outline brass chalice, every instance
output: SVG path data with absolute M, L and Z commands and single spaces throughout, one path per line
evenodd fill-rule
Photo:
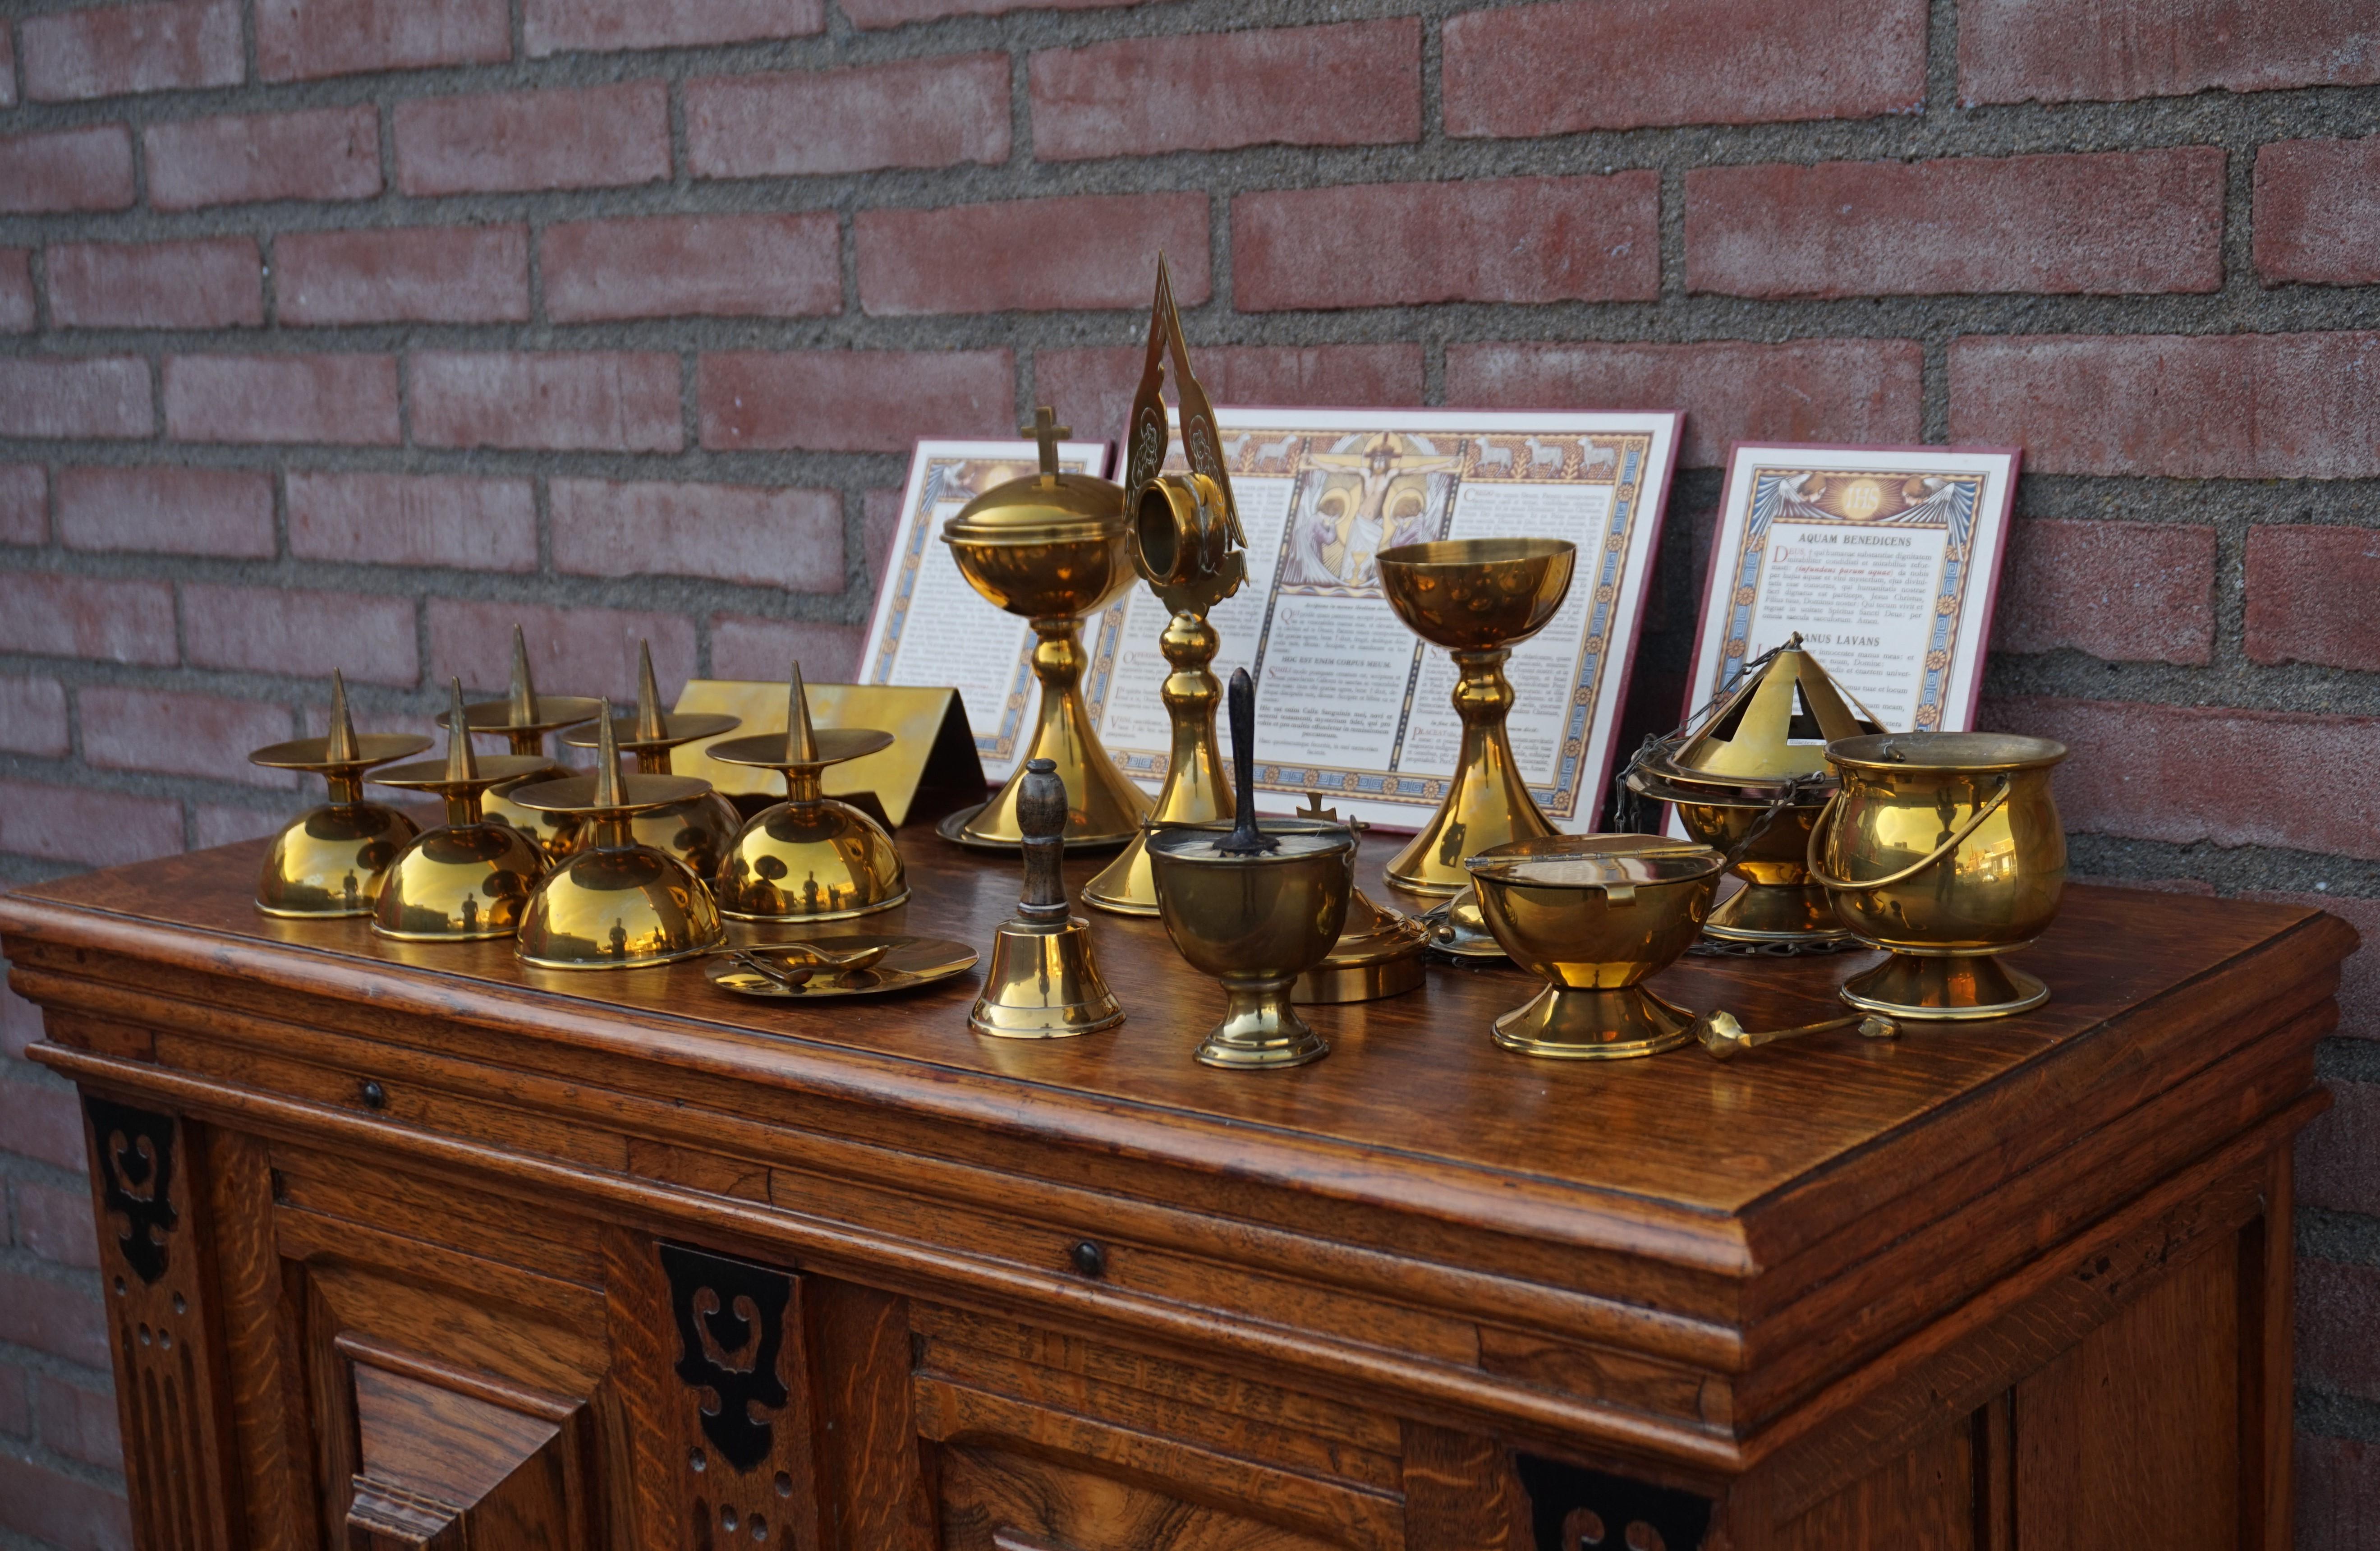
M 277 744 L 252 752 L 251 762 L 261 766 L 320 774 L 327 779 L 330 801 L 302 814 L 281 830 L 263 861 L 256 900 L 257 910 L 270 916 L 298 918 L 369 916 L 384 871 L 419 831 L 413 821 L 395 809 L 362 799 L 363 772 L 427 749 L 431 739 L 414 735 L 357 735 L 349 714 L 342 676 L 334 669 L 327 735 Z
M 1253 687 L 1244 668 L 1232 676 L 1230 696 L 1239 801 L 1236 826 L 1227 833 L 1213 825 L 1160 830 L 1148 840 L 1161 920 L 1172 943 L 1193 967 L 1222 983 L 1227 1003 L 1224 1018 L 1205 1035 L 1195 1056 L 1200 1063 L 1228 1069 L 1262 1069 L 1303 1065 L 1327 1056 L 1330 1046 L 1295 1011 L 1291 992 L 1300 977 L 1328 957 L 1340 937 L 1353 890 L 1356 837 L 1349 830 L 1295 821 L 1269 827 L 1255 814 L 1253 801 Z
M 477 757 L 472 746 L 459 678 L 452 681 L 447 758 L 383 769 L 372 779 L 382 786 L 436 793 L 444 799 L 446 824 L 418 835 L 388 869 L 375 901 L 371 930 L 378 935 L 402 940 L 455 941 L 513 936 L 530 894 L 548 870 L 546 854 L 535 839 L 512 824 L 484 818 L 480 804 L 488 788 L 550 767 L 541 754 Z
M 1640 983 L 1682 957 L 1700 932 L 1728 859 L 1712 848 L 1645 836 L 1548 837 L 1512 842 L 1472 857 L 1468 863 L 1486 922 L 1515 964 L 1550 983 L 1535 999 L 1494 1021 L 1493 1039 L 1505 1048 L 1534 1056 L 1574 1059 L 1650 1056 L 1693 1040 L 1694 1015 L 1645 989 Z
M 539 885 L 521 921 L 516 954 L 525 963 L 560 970 L 637 969 L 697 957 L 722 946 L 726 935 L 709 887 L 675 856 L 638 840 L 629 821 L 638 813 L 680 805 L 710 790 L 698 777 L 621 773 L 609 702 L 599 706 L 597 766 L 594 774 L 520 788 L 515 800 L 534 810 L 577 815 L 589 825 L 586 843 Z
M 799 662 L 795 662 L 790 678 L 787 733 L 759 734 L 711 744 L 709 757 L 724 763 L 779 770 L 786 782 L 786 800 L 765 810 L 743 825 L 716 873 L 712 887 L 722 916 L 744 921 L 825 921 L 847 919 L 890 909 L 905 901 L 909 894 L 893 838 L 865 812 L 822 794 L 822 771 L 831 765 L 880 751 L 894 741 L 891 732 L 861 728 L 814 728 L 809 713 Z
M 590 697 L 539 695 L 532 679 L 522 627 L 514 625 L 509 690 L 504 699 L 473 703 L 465 709 L 466 721 L 473 735 L 505 735 L 513 756 L 536 757 L 540 763 L 533 772 L 500 782 L 481 800 L 484 816 L 511 824 L 536 837 L 551 861 L 564 859 L 578 845 L 578 820 L 572 815 L 540 812 L 511 802 L 509 793 L 516 788 L 567 776 L 573 773 L 546 756 L 545 739 L 549 733 L 592 720 L 601 702 Z M 450 713 L 440 713 L 436 725 L 450 727 Z
M 703 880 L 713 877 L 744 823 L 732 802 L 703 782 L 699 792 L 682 800 L 636 811 L 629 823 L 638 842 L 670 853 Z M 612 731 L 618 748 L 636 756 L 639 775 L 672 776 L 672 751 L 681 745 L 720 736 L 737 727 L 740 718 L 728 714 L 665 713 L 662 710 L 648 642 L 640 642 L 638 702 L 633 714 L 616 718 Z M 564 736 L 572 747 L 594 747 L 599 737 L 592 728 L 582 727 Z
M 1556 615 L 1570 588 L 1576 551 L 1567 541 L 1521 538 L 1440 541 L 1390 547 L 1375 557 L 1382 592 L 1402 621 L 1426 641 L 1450 651 L 1460 675 L 1451 700 L 1463 725 L 1459 758 L 1439 807 L 1427 826 L 1389 863 L 1385 875 L 1396 885 L 1425 896 L 1451 897 L 1467 885 L 1463 859 L 1512 841 L 1555 834 L 1515 768 L 1505 725 L 1514 693 L 1501 668 L 1512 646 L 1538 633 Z
M 1131 841 L 1149 810 L 1148 799 L 1116 769 L 1091 727 L 1079 685 L 1085 663 L 1079 617 L 1103 607 L 1134 582 L 1121 488 L 1103 479 L 1057 471 L 1056 443 L 1067 434 L 1043 408 L 1029 433 L 1039 440 L 1041 473 L 1009 482 L 976 497 L 945 525 L 942 536 L 962 573 L 978 592 L 1005 611 L 1026 617 L 1038 639 L 1031 659 L 1041 690 L 1039 713 L 1029 749 L 1007 784 L 956 830 L 961 843 L 1021 847 L 1025 833 L 1015 814 L 1026 766 L 1033 759 L 1050 759 L 1070 799 L 1063 837 L 1068 846 L 1120 845 Z

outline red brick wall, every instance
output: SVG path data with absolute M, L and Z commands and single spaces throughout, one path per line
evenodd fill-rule
M 368 725 L 419 725 L 449 673 L 492 688 L 519 618 L 550 689 L 625 693 L 641 636 L 664 678 L 847 670 L 912 436 L 1005 433 L 1040 397 L 1087 435 L 1119 429 L 1156 248 L 1167 250 L 1208 385 L 1222 401 L 1683 407 L 1691 419 L 1632 723 L 1674 719 L 1719 457 L 1731 438 L 2019 442 L 2028 457 L 1986 714 L 2075 745 L 2061 788 L 2081 871 L 2105 877 L 2320 902 L 2380 935 L 2380 15 L 2367 0 L 1344 0 L 1324 26 L 1290 1 L 994 0 L 25 0 L 0 20 L 0 884 L 261 833 L 306 796 L 243 754 L 314 724 L 337 663 Z M 70 1546 L 122 1541 L 74 1130 L 63 1088 L 15 1056 L 36 1030 L 10 1000 L 0 1081 L 0 1538 Z M 2340 1102 L 2301 1152 L 2303 1544 L 2367 1545 L 2380 1520 L 2380 950 L 2350 965 L 2340 1034 L 2321 1055 Z

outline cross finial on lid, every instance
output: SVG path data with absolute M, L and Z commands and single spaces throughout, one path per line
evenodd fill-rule
M 1045 476 L 1058 474 L 1058 444 L 1073 434 L 1071 427 L 1058 425 L 1051 406 L 1042 405 L 1036 408 L 1034 423 L 1019 427 L 1019 435 L 1034 439 L 1038 445 L 1040 472 Z

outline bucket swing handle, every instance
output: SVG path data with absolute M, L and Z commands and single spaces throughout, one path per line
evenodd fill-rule
M 1830 826 L 1844 794 L 1839 788 L 1830 797 L 1814 823 L 1804 861 L 1812 879 L 1830 890 L 1848 892 L 1872 891 L 1907 881 L 1951 853 L 2001 807 L 2012 790 L 2012 777 L 2003 774 L 1997 790 L 1957 831 L 1922 860 L 1886 876 L 1857 882 L 1835 878 L 1826 873 L 1819 860 Z

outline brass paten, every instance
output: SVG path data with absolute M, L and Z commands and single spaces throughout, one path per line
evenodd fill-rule
M 1024 890 L 1014 916 L 999 927 L 982 990 L 970 1013 L 969 1025 L 978 1034 L 1018 1039 L 1064 1038 L 1110 1029 L 1124 1020 L 1125 1014 L 1103 983 L 1094 960 L 1087 921 L 1072 914 L 1062 872 L 1065 828 L 1071 809 L 1053 761 L 1037 757 L 1024 765 L 1014 812 L 1023 828 Z
M 598 762 L 594 774 L 518 788 L 514 800 L 533 810 L 575 814 L 587 823 L 587 842 L 540 884 L 523 917 L 516 954 L 525 962 L 552 970 L 609 970 L 648 967 L 702 955 L 724 944 L 725 931 L 708 886 L 675 856 L 638 840 L 629 821 L 639 812 L 680 805 L 709 791 L 703 781 L 683 776 L 621 773 L 611 706 L 600 702 L 597 733 Z
M 363 772 L 423 751 L 431 740 L 417 735 L 357 735 L 349 714 L 342 674 L 334 670 L 332 702 L 325 737 L 288 741 L 253 751 L 250 762 L 261 766 L 318 774 L 327 780 L 330 800 L 293 819 L 276 837 L 262 865 L 255 904 L 264 915 L 293 918 L 369 916 L 384 871 L 418 833 L 418 826 L 402 812 L 362 799 Z
M 743 824 L 741 813 L 705 782 L 698 781 L 699 793 L 680 801 L 642 810 L 635 813 L 629 823 L 638 842 L 668 852 L 703 880 L 713 878 Z M 613 718 L 613 734 L 618 749 L 635 755 L 639 775 L 673 776 L 672 751 L 685 744 L 719 737 L 738 727 L 736 717 L 713 714 L 665 713 L 662 708 L 648 643 L 640 641 L 638 698 L 633 714 Z M 572 747 L 594 748 L 598 734 L 584 726 L 564 736 Z
M 1540 837 L 1509 843 L 1469 859 L 1485 920 L 1515 964 L 1550 983 L 1533 1001 L 1496 1020 L 1492 1032 L 1498 1045 L 1538 1057 L 1593 1059 L 1650 1056 L 1693 1040 L 1694 1015 L 1645 989 L 1641 983 L 1676 960 L 1694 943 L 1707 914 L 1726 857 L 1706 846 L 1637 835 Z
M 710 745 L 708 757 L 725 763 L 775 769 L 783 775 L 786 799 L 744 824 L 715 874 L 713 891 L 722 915 L 744 921 L 826 921 L 846 919 L 894 908 L 910 895 L 893 837 L 860 809 L 823 795 L 822 772 L 830 766 L 882 751 L 893 741 L 888 731 L 848 727 L 819 729 L 812 723 L 798 661 L 790 675 L 786 734 L 757 734 Z
M 1998 956 L 2026 946 L 2047 928 L 2059 908 L 2067 851 L 2049 773 L 2069 752 L 2059 742 L 2020 735 L 1975 732 L 1919 732 L 1850 739 L 1829 745 L 1826 753 L 1842 783 L 1814 827 L 1805 865 L 1828 890 L 1839 916 L 1859 939 L 1892 956 L 1845 983 L 1840 995 L 1852 1007 L 1912 1020 L 1975 1020 L 2008 1016 L 2041 1006 L 2051 993 L 2039 979 L 2003 964 Z
M 1555 833 L 1515 769 L 1505 727 L 1514 693 L 1501 668 L 1512 646 L 1536 634 L 1551 620 L 1569 592 L 1576 554 L 1573 543 L 1550 539 L 1477 539 L 1440 541 L 1388 548 L 1375 557 L 1382 592 L 1401 620 L 1427 641 L 1450 651 L 1460 676 L 1451 699 L 1463 726 L 1459 758 L 1441 803 L 1428 824 L 1389 864 L 1386 876 L 1396 885 L 1427 897 L 1452 897 L 1466 885 L 1463 860 L 1491 848 Z
M 1040 708 L 1029 748 L 1015 775 L 988 802 L 953 826 L 953 837 L 964 844 L 1006 848 L 1022 844 L 1025 835 L 1017 812 L 1026 769 L 1033 759 L 1050 760 L 1069 799 L 1063 838 L 1073 846 L 1122 845 L 1133 839 L 1149 811 L 1149 800 L 1117 770 L 1091 727 L 1079 685 L 1086 662 L 1080 638 L 1080 616 L 1102 608 L 1133 583 L 1129 532 L 1120 486 L 1097 477 L 1057 471 L 1057 443 L 1071 433 L 1042 406 L 1035 425 L 1019 431 L 1039 441 L 1041 472 L 999 485 L 974 498 L 944 526 L 942 536 L 962 573 L 978 592 L 1001 608 L 1028 619 L 1038 639 L 1031 661 L 1040 687 Z
M 1128 433 L 1124 490 L 1133 519 L 1130 554 L 1136 572 L 1171 613 L 1159 646 L 1171 669 L 1160 693 L 1171 724 L 1166 776 L 1148 822 L 1159 827 L 1228 820 L 1236 812 L 1216 742 L 1216 711 L 1221 690 L 1210 668 L 1220 640 L 1207 617 L 1213 607 L 1237 592 L 1245 578 L 1245 538 L 1206 394 L 1191 372 L 1165 262 L 1161 253 L 1144 367 Z M 1141 830 L 1123 855 L 1085 886 L 1085 903 L 1122 914 L 1158 914 L 1153 872 L 1148 858 L 1148 829 Z M 1161 473 L 1169 439 L 1162 393 L 1165 357 L 1170 353 L 1174 372 L 1187 474 Z
M 473 735 L 504 735 L 508 739 L 511 755 L 540 759 L 540 769 L 497 785 L 481 800 L 484 816 L 512 824 L 536 837 L 551 861 L 566 857 L 579 843 L 579 821 L 573 815 L 540 812 L 512 803 L 509 793 L 519 787 L 567 776 L 572 772 L 547 756 L 545 739 L 549 733 L 589 721 L 598 714 L 601 702 L 590 697 L 539 695 L 534 686 L 521 625 L 514 625 L 509 690 L 504 699 L 476 703 L 466 707 L 466 719 Z M 449 713 L 439 713 L 437 726 L 449 726 Z
M 1293 987 L 1292 1001 L 1298 1004 L 1329 1005 L 1389 998 L 1420 987 L 1426 976 L 1424 952 L 1429 942 L 1428 929 L 1415 918 L 1377 904 L 1358 886 L 1352 886 L 1341 934 L 1323 960 L 1299 977 Z M 1360 842 L 1366 826 L 1354 819 L 1342 823 L 1335 812 L 1324 807 L 1319 792 L 1309 792 L 1307 802 L 1293 817 L 1316 828 L 1342 828 Z
M 511 936 L 516 933 L 528 898 L 548 870 L 547 856 L 536 839 L 512 824 L 485 818 L 480 804 L 488 788 L 550 767 L 542 754 L 478 757 L 473 750 L 460 679 L 452 679 L 446 759 L 389 767 L 372 777 L 381 786 L 435 793 L 444 800 L 446 824 L 418 835 L 386 872 L 376 899 L 371 930 L 378 935 L 410 941 L 460 941 Z
M 1229 693 L 1238 808 L 1234 829 L 1225 833 L 1219 825 L 1158 831 L 1149 842 L 1161 918 L 1170 938 L 1192 967 L 1220 981 L 1227 996 L 1225 1017 L 1206 1034 L 1195 1054 L 1200 1063 L 1227 1069 L 1264 1069 L 1301 1066 L 1327 1056 L 1330 1046 L 1293 1008 L 1291 990 L 1299 978 L 1324 959 L 1340 938 L 1353 888 L 1356 837 L 1342 827 L 1257 818 L 1253 802 L 1254 690 L 1245 669 L 1233 672 Z
M 815 1001 L 885 995 L 912 989 L 962 973 L 978 962 L 975 948 L 945 939 L 897 935 L 820 938 L 813 942 L 735 950 L 705 967 L 710 983 L 722 990 L 750 996 Z
M 1671 803 L 1690 837 L 1725 851 L 1745 887 L 1716 907 L 1703 929 L 1706 937 L 1724 943 L 1782 952 L 1825 950 L 1852 942 L 1824 889 L 1812 880 L 1804 863 L 1813 824 L 1836 784 L 1824 759 L 1827 743 L 1883 730 L 1870 716 L 1845 697 L 1796 632 L 1779 648 L 1749 666 L 1740 681 L 1684 727 L 1633 762 L 1624 781 L 1637 795 Z

